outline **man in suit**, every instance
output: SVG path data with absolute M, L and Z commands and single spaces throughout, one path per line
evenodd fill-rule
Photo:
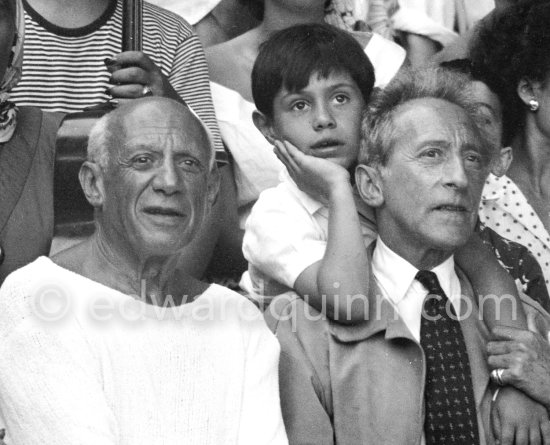
M 478 126 L 470 104 L 460 91 L 465 87 L 452 76 L 433 71 L 402 76 L 400 81 L 391 83 L 373 102 L 363 125 L 364 138 L 356 174 L 357 188 L 363 200 L 375 209 L 379 235 L 371 254 L 373 283 L 370 287 L 366 322 L 354 325 L 337 324 L 318 313 L 300 298 L 286 295 L 276 298 L 266 312 L 266 319 L 281 343 L 280 386 L 283 415 L 290 443 L 295 444 L 461 444 L 494 443 L 489 421 L 491 396 L 485 350 L 488 332 L 478 313 L 472 287 L 462 272 L 454 267 L 453 253 L 467 242 L 474 229 L 481 192 L 490 169 L 493 150 Z

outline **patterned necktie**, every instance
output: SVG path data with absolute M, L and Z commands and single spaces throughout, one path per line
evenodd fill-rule
M 441 287 L 435 273 L 425 270 L 417 272 L 416 279 L 430 292 L 423 303 L 423 313 L 421 319 L 420 342 L 424 350 L 426 359 L 425 412 L 425 420 L 424 429 L 427 445 L 459 444 L 464 445 L 479 444 L 479 435 L 469 360 L 464 338 L 459 321 L 457 321 L 455 311 Z

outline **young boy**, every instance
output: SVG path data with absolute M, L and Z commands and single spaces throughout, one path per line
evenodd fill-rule
M 250 283 L 254 295 L 265 308 L 273 296 L 293 289 L 314 307 L 339 323 L 354 323 L 365 319 L 366 302 L 371 277 L 367 246 L 376 238 L 376 227 L 372 211 L 354 193 L 350 178 L 356 163 L 360 142 L 362 114 L 373 88 L 374 78 L 372 66 L 361 48 L 351 35 L 325 25 L 301 25 L 276 33 L 262 47 L 252 72 L 252 89 L 257 110 L 253 117 L 256 126 L 275 147 L 275 153 L 288 169 L 280 185 L 261 194 L 246 224 L 243 251 L 249 263 L 249 276 L 242 280 Z M 458 262 L 465 270 L 478 294 L 513 295 L 516 299 L 500 306 L 500 318 L 494 305 L 484 304 L 484 320 L 491 329 L 499 324 L 526 328 L 526 323 L 514 282 L 499 265 L 495 256 L 474 236 Z M 500 395 L 500 420 L 505 419 L 520 428 L 526 423 L 525 418 L 514 418 L 515 413 L 525 413 L 532 401 L 517 391 L 507 387 L 506 398 Z
M 374 69 L 359 44 L 348 34 L 326 25 L 302 25 L 281 32 L 265 43 L 255 63 L 252 75 L 252 90 L 258 111 L 252 116 L 256 125 L 268 140 L 276 146 L 275 152 L 287 167 L 291 178 L 286 175 L 280 186 L 263 192 L 247 223 L 243 246 L 255 295 L 273 296 L 294 288 L 300 295 L 314 298 L 327 293 L 349 295 L 359 294 L 368 287 L 369 274 L 366 246 L 376 237 L 374 222 L 359 215 L 355 206 L 362 201 L 354 198 L 350 178 L 356 164 L 360 139 L 361 116 L 374 86 Z M 286 162 L 288 150 L 292 153 L 290 163 Z M 287 140 L 303 151 L 282 142 Z M 299 189 L 291 179 L 299 180 Z M 373 218 L 368 207 L 365 214 Z M 326 308 L 331 315 L 332 305 Z

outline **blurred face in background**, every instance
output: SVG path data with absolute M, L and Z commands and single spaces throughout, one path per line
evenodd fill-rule
M 502 147 L 502 107 L 498 96 L 492 92 L 484 82 L 478 81 L 473 81 L 471 86 L 477 107 L 481 122 L 485 129 L 489 133 L 492 143 L 493 141 L 497 147 Z

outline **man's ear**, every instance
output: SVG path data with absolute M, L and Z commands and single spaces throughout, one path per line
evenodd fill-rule
M 255 110 L 252 115 L 252 119 L 256 127 L 263 135 L 270 144 L 275 145 L 275 141 L 279 138 L 277 138 L 272 126 L 272 122 L 270 118 L 259 111 Z
M 540 82 L 534 81 L 527 78 L 522 78 L 518 83 L 517 89 L 517 93 L 520 98 L 527 108 L 529 106 L 529 102 L 534 99 L 538 101 L 538 97 L 541 85 L 540 86 Z
M 368 165 L 360 164 L 356 167 L 355 174 L 355 180 L 358 191 L 363 201 L 370 206 L 374 208 L 381 207 L 384 202 L 383 190 L 381 178 L 378 168 Z
M 210 210 L 214 204 L 215 204 L 218 198 L 220 187 L 220 171 L 218 167 L 214 167 L 210 172 L 208 177 L 207 192 L 207 199 Z M 230 169 L 230 165 L 223 168 Z
M 495 165 L 492 170 L 492 172 L 494 175 L 499 177 L 504 175 L 507 171 L 513 159 L 512 148 L 510 147 L 505 147 L 500 149 L 500 153 L 495 161 Z
M 82 165 L 79 172 L 79 180 L 84 193 L 89 203 L 95 208 L 100 208 L 104 202 L 104 193 L 103 172 L 97 163 L 89 161 L 85 161 Z

